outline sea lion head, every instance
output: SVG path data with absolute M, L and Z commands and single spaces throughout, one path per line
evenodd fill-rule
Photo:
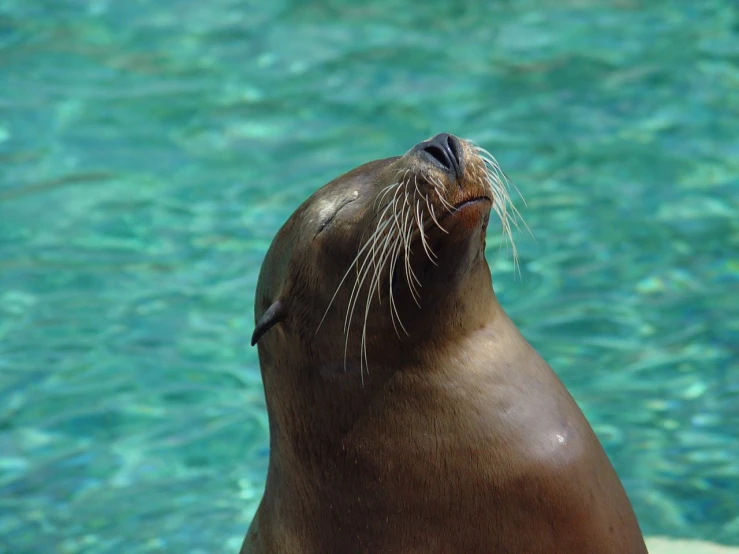
M 259 342 L 262 366 L 303 367 L 300 371 L 332 372 L 371 369 L 374 365 L 400 364 L 422 344 L 443 335 L 446 341 L 480 323 L 476 314 L 487 309 L 494 300 L 489 271 L 484 255 L 486 231 L 491 209 L 497 213 L 508 235 L 516 213 L 509 200 L 506 180 L 492 156 L 471 142 L 443 133 L 415 145 L 402 156 L 373 161 L 356 168 L 326 184 L 303 203 L 278 232 L 262 264 L 255 301 L 256 326 L 251 344 Z

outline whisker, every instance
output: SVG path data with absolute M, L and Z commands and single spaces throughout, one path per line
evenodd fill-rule
M 345 319 L 345 337 L 344 360 L 345 368 L 348 352 L 349 332 L 351 327 L 351 323 L 357 303 L 359 299 L 359 294 L 372 266 L 364 261 L 361 271 L 361 279 L 358 277 L 351 295 Z M 363 383 L 362 354 L 360 349 L 360 372 Z M 371 287 L 368 295 L 367 303 L 371 302 Z M 366 332 L 366 321 L 362 331 L 364 335 Z
M 405 255 L 404 257 L 406 278 L 408 283 L 411 294 L 415 302 L 420 309 L 420 296 L 414 284 L 415 281 L 420 287 L 420 281 L 416 276 L 410 263 L 410 259 L 412 252 L 410 245 L 410 240 L 412 236 L 412 230 L 410 227 L 410 208 L 408 205 L 408 209 L 404 209 L 403 226 L 403 238 Z
M 434 265 L 438 265 L 434 259 L 436 256 L 430 248 L 427 243 L 426 237 L 422 220 L 420 206 L 420 200 L 417 200 L 416 205 L 416 219 L 423 247 L 426 253 L 428 258 Z
M 394 299 L 393 282 L 392 278 L 395 274 L 397 262 L 400 256 L 400 252 L 402 247 L 402 242 L 400 239 L 400 235 L 398 235 L 398 239 L 395 243 L 391 256 L 391 263 L 389 271 L 390 278 L 389 279 L 389 294 L 391 309 L 391 315 L 394 313 L 398 323 L 408 337 L 410 335 L 403 325 Z M 397 327 L 396 332 L 397 334 Z
M 377 293 L 378 303 L 381 304 L 380 284 L 384 270 L 390 260 L 390 272 L 388 276 L 391 320 L 397 335 L 400 336 L 398 325 L 408 334 L 402 323 L 393 297 L 392 280 L 394 265 L 403 243 L 403 235 L 407 226 L 407 210 L 405 206 L 409 204 L 407 189 L 409 183 L 407 176 L 410 170 L 406 169 L 401 179 L 392 186 L 385 187 L 382 192 L 382 201 L 392 191 L 392 198 L 386 205 L 375 233 L 370 238 L 372 245 L 361 264 L 354 263 L 358 267 L 357 279 L 351 293 L 345 321 L 345 330 L 346 336 L 344 358 L 345 366 L 348 353 L 349 331 L 361 290 L 370 275 L 360 342 L 360 372 L 363 383 L 364 367 L 369 371 L 367 348 L 367 329 L 371 307 L 373 291 Z M 402 192 L 405 192 L 402 208 L 398 203 Z M 397 214 L 399 206 L 401 214 Z M 384 237 L 379 239 L 384 232 Z
M 346 333 L 348 333 L 349 325 L 351 317 L 349 313 L 350 308 L 353 314 L 353 305 L 355 305 L 358 298 L 359 292 L 368 272 L 371 266 L 369 254 L 370 250 L 364 257 L 361 266 L 357 265 L 357 275 L 350 297 L 349 305 L 346 317 L 345 318 L 345 324 L 344 328 Z M 370 238 L 368 242 L 377 234 L 377 230 Z M 387 223 L 382 227 L 378 226 L 378 230 L 382 229 L 389 223 Z
M 426 202 L 428 209 L 429 207 L 429 212 L 432 219 L 438 228 L 442 231 L 447 234 L 449 234 L 449 231 L 448 231 L 441 225 L 436 217 L 435 212 L 433 205 L 429 202 L 429 198 L 427 194 L 426 197 Z
M 326 317 L 341 287 L 357 263 L 360 257 L 370 245 L 372 239 L 375 235 L 380 233 L 389 225 L 390 221 L 389 221 L 379 223 L 375 231 L 365 243 L 359 251 L 339 283 L 335 292 L 330 301 L 316 330 L 317 333 Z
M 377 204 L 394 188 L 399 186 L 399 182 L 395 182 L 383 188 L 373 203 L 373 210 L 377 211 Z
M 375 285 L 379 291 L 381 273 L 385 266 L 389 260 L 395 260 L 396 254 L 400 240 L 400 234 L 390 232 L 387 236 L 382 247 L 380 267 L 375 277 L 376 283 Z M 394 261 L 392 261 L 389 270 L 388 279 L 390 292 L 389 292 L 391 320 L 395 329 L 397 336 L 401 337 L 394 319 L 393 320 L 394 300 L 392 293 L 392 280 Z
M 523 224 L 531 234 L 531 231 L 515 205 L 511 202 L 509 191 L 511 185 L 525 203 L 525 199 L 518 189 L 501 169 L 497 161 L 489 152 L 479 146 L 475 146 L 475 150 L 482 161 L 486 171 L 487 186 L 494 198 L 493 208 L 501 223 L 502 230 L 501 243 L 499 250 L 503 243 L 503 238 L 507 239 L 507 243 L 510 244 L 513 256 L 514 270 L 520 275 L 519 258 L 512 232 L 513 227 L 520 231 L 519 222 Z
M 439 182 L 438 178 L 434 176 L 430 176 L 429 181 L 433 186 L 434 191 L 441 204 L 446 208 L 447 212 L 452 213 L 456 211 L 453 205 L 446 200 L 441 192 L 445 187 Z

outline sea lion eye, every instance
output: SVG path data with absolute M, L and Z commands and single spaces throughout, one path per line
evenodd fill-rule
M 341 198 L 331 200 L 325 203 L 321 208 L 319 212 L 319 218 L 320 224 L 314 238 L 323 231 L 326 226 L 330 224 L 342 208 L 359 197 L 359 192 L 355 190 L 348 196 Z

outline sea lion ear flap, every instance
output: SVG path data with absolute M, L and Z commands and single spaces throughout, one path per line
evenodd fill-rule
M 284 304 L 281 300 L 277 300 L 264 312 L 256 324 L 251 340 L 251 346 L 254 346 L 267 331 L 276 324 L 283 320 L 286 314 L 286 309 Z

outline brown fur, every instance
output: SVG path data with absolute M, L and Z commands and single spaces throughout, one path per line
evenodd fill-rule
M 416 237 L 409 261 L 420 281 L 420 308 L 413 302 L 402 270 L 394 293 L 400 317 L 410 336 L 395 333 L 390 316 L 388 275 L 369 312 L 367 327 L 368 368 L 361 368 L 361 335 L 367 289 L 360 296 L 360 308 L 345 345 L 344 320 L 355 276 L 353 272 L 330 303 L 342 277 L 377 223 L 377 195 L 402 172 L 418 176 L 419 193 L 428 194 L 430 175 L 444 184 L 445 200 L 454 205 L 481 195 L 490 196 L 478 180 L 484 166 L 471 145 L 463 141 L 461 178 L 444 173 L 413 150 L 404 156 L 365 164 L 324 186 L 301 206 L 278 233 L 262 266 L 256 297 L 257 321 L 278 300 L 283 308 L 279 321 L 265 331 L 258 344 L 270 424 L 270 462 L 264 496 L 242 547 L 241 554 L 468 553 L 645 554 L 646 549 L 630 503 L 602 447 L 573 399 L 546 363 L 523 338 L 496 300 L 484 251 L 484 238 L 491 204 L 483 199 L 443 218 L 446 233 L 430 224 L 426 235 L 438 258 L 433 266 Z M 444 214 L 443 204 L 429 194 L 431 204 Z

